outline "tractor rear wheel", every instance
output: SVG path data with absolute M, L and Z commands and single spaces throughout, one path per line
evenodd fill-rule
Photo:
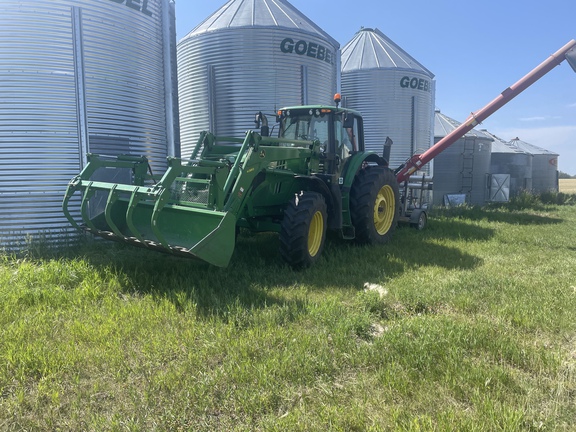
M 315 192 L 299 192 L 290 202 L 284 212 L 284 216 L 281 224 L 280 241 L 280 253 L 283 259 L 292 267 L 296 269 L 308 267 L 318 260 L 324 247 L 327 225 L 327 207 L 323 196 Z
M 380 166 L 371 166 L 360 171 L 353 183 L 350 195 L 351 217 L 355 230 L 356 239 L 359 243 L 368 244 L 381 244 L 386 243 L 390 240 L 397 225 L 400 207 L 399 188 L 397 180 L 394 174 L 390 169 Z

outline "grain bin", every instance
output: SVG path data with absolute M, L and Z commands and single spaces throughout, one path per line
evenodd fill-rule
M 532 189 L 532 169 L 533 155 L 512 146 L 508 142 L 485 130 L 481 131 L 493 138 L 490 171 L 492 175 L 505 174 L 510 175 L 509 196 L 514 197 L 523 191 Z
M 390 158 L 390 166 L 395 168 L 402 164 L 415 153 L 421 153 L 430 147 L 432 142 L 435 93 L 434 75 L 427 69 L 377 29 L 362 28 L 342 50 L 341 61 L 342 67 L 341 90 L 347 107 L 361 111 L 364 119 L 365 139 L 367 149 L 380 153 L 387 136 L 393 140 Z M 424 170 L 429 171 L 428 165 Z
M 309 104 L 333 104 L 333 96 L 337 88 L 337 67 L 339 51 L 339 44 L 289 3 L 282 0 L 231 0 L 193 30 L 178 43 L 178 71 L 182 145 L 182 156 L 189 156 L 201 131 L 209 130 L 220 136 L 243 136 L 248 129 L 254 128 L 254 115 L 259 111 L 272 116 L 282 106 Z
M 538 193 L 550 191 L 559 191 L 558 172 L 558 154 L 553 152 L 523 141 L 517 137 L 508 143 L 512 148 L 520 150 L 532 155 L 533 159 L 532 166 L 532 191 Z
M 483 205 L 488 199 L 488 184 L 490 168 L 492 137 L 473 129 L 437 156 L 434 161 L 433 196 L 433 205 L 442 205 L 446 204 L 447 195 L 462 195 L 465 199 L 466 203 L 474 205 Z M 460 126 L 460 123 L 436 110 L 435 117 L 435 144 L 455 129 Z
M 123 1 L 115 0 L 5 0 L 0 3 L 0 92 L 2 99 L 0 106 L 0 249 L 21 249 L 26 238 L 46 236 L 52 241 L 71 238 L 73 231 L 61 210 L 61 204 L 68 181 L 81 171 L 88 152 L 106 154 L 134 153 L 149 156 L 155 171 L 164 171 L 166 156 L 176 152 L 178 138 L 175 60 L 174 2 L 167 0 Z

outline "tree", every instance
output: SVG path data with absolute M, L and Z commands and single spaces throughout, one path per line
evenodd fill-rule
M 561 171 L 559 171 L 558 174 L 558 178 L 561 179 L 569 179 L 576 178 L 576 176 L 572 176 L 568 174 Z

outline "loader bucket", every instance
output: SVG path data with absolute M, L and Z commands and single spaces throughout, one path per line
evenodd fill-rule
M 228 213 L 174 205 L 167 205 L 161 208 L 150 202 L 140 202 L 134 205 L 134 200 L 128 201 L 119 199 L 107 203 L 105 212 L 90 220 L 85 220 L 88 231 L 106 239 L 121 241 L 137 246 L 144 247 L 178 255 L 197 258 L 217 266 L 223 267 L 227 266 L 234 250 L 235 240 L 236 221 L 234 215 Z
M 214 136 L 207 134 L 201 135 L 198 145 L 203 144 L 204 148 L 201 159 L 191 159 L 184 162 L 178 158 L 168 158 L 168 168 L 161 178 L 154 177 L 147 159 L 143 157 L 124 155 L 113 158 L 90 154 L 86 165 L 81 173 L 70 181 L 63 202 L 63 211 L 72 225 L 104 238 L 182 256 L 198 258 L 216 266 L 227 267 L 235 248 L 236 220 L 243 201 L 227 197 L 246 197 L 245 192 L 260 169 L 261 157 L 256 158 L 257 163 L 246 170 L 249 174 L 241 185 L 238 180 L 244 162 L 252 153 L 253 133 L 249 132 L 244 140 L 228 138 L 232 145 L 213 146 Z M 69 208 L 70 200 L 77 191 L 81 196 L 80 212 L 83 224 L 76 222 Z
M 224 267 L 228 265 L 235 246 L 236 220 L 234 214 L 205 208 L 193 207 L 169 202 L 169 190 L 158 190 L 144 186 L 125 185 L 86 181 L 76 178 L 70 184 L 63 203 L 64 212 L 73 225 L 105 239 L 119 241 L 138 246 L 182 256 L 198 258 L 214 265 Z M 77 190 L 82 190 L 81 212 L 83 224 L 79 224 L 73 219 L 68 208 L 70 199 Z M 106 202 L 103 210 L 97 200 Z M 95 213 L 94 208 L 99 205 L 99 209 Z

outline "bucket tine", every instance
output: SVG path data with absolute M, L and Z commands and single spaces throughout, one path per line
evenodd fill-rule
M 132 233 L 141 243 L 145 245 L 147 244 L 144 239 L 142 235 L 136 227 L 133 221 L 134 211 L 138 203 L 143 199 L 139 193 L 139 187 L 137 187 L 132 193 L 126 214 L 126 222 L 129 229 Z
M 112 210 L 114 203 L 118 200 L 119 196 L 118 192 L 116 191 L 117 185 L 114 185 L 110 191 L 106 205 L 104 214 L 106 222 L 111 229 L 115 234 L 121 238 L 124 236 L 119 229 L 112 219 Z
M 167 249 L 171 249 L 169 243 L 161 232 L 158 227 L 158 221 L 160 213 L 165 204 L 167 195 L 166 195 L 169 191 L 166 189 L 164 189 L 155 204 L 153 212 L 152 211 L 151 226 L 152 230 L 160 243 Z
M 63 202 L 62 206 L 64 215 L 68 220 L 75 228 L 80 230 L 81 228 L 71 215 L 69 208 L 69 202 L 72 196 L 73 196 L 77 189 L 78 182 L 79 176 L 78 176 L 69 183 Z
M 82 198 L 81 208 L 81 212 L 82 218 L 85 224 L 91 229 L 97 231 L 97 229 L 90 219 L 88 212 L 88 203 L 91 197 L 94 195 L 95 191 L 91 187 L 94 182 L 89 182 L 87 185 Z

